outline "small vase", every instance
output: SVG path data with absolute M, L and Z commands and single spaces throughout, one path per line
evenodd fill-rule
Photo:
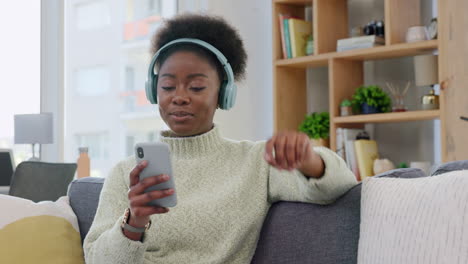
M 392 111 L 393 112 L 403 112 L 407 111 L 407 108 L 404 104 L 403 97 L 399 96 L 394 96 Z
M 369 106 L 367 103 L 363 103 L 361 106 L 361 110 L 362 114 L 371 114 L 380 113 L 379 109 L 378 108 L 373 106 Z
M 323 147 L 327 147 L 328 149 L 329 145 L 329 138 L 325 139 L 321 138 L 317 139 L 311 139 L 312 145 L 315 147 L 321 146 Z
M 353 114 L 352 111 L 352 107 L 350 106 L 340 106 L 340 116 L 349 116 Z

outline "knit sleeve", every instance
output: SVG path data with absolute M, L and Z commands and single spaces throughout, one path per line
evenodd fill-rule
M 268 198 L 271 203 L 279 201 L 286 201 L 303 202 L 321 204 L 328 204 L 333 202 L 355 185 L 357 184 L 355 176 L 348 168 L 344 160 L 331 150 L 323 147 L 314 147 L 314 151 L 323 159 L 325 166 L 325 171 L 323 176 L 319 178 L 309 178 L 305 176 L 297 170 L 291 172 L 287 171 L 282 171 L 270 166 L 268 182 Z
M 119 163 L 112 171 L 106 180 L 101 191 L 99 203 L 95 217 L 91 227 L 84 241 L 84 246 L 85 259 L 87 264 L 111 264 L 122 263 L 142 264 L 147 247 L 147 243 L 128 239 L 123 233 L 120 226 L 123 216 L 125 210 L 128 206 L 128 197 L 127 199 L 128 184 L 124 181 L 124 177 L 128 177 L 122 169 L 122 163 Z

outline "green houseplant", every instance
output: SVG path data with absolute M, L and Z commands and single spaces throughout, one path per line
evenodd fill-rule
M 347 99 L 344 99 L 340 104 L 340 116 L 348 116 L 353 114 L 352 108 L 352 104 L 351 100 Z
M 303 132 L 309 136 L 312 140 L 313 145 L 318 146 L 324 146 L 328 147 L 329 143 L 330 117 L 328 112 L 321 112 L 323 113 L 314 112 L 313 114 L 307 115 L 299 127 L 299 131 Z
M 340 106 L 345 107 L 352 106 L 352 102 L 348 99 L 345 99 L 341 102 Z
M 387 93 L 384 92 L 379 86 L 375 85 L 371 85 L 369 86 L 362 86 L 357 89 L 352 97 L 353 112 L 357 113 L 359 112 L 363 114 L 380 113 L 391 112 L 391 100 Z

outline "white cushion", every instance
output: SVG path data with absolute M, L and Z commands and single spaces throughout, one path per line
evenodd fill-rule
M 363 182 L 361 202 L 361 218 L 358 260 L 358 264 L 384 264 L 389 263 L 408 264 L 431 263 L 464 264 L 468 263 L 468 170 L 449 172 L 438 176 L 410 179 L 380 178 L 368 178 Z
M 54 202 L 50 201 L 35 203 L 29 200 L 6 195 L 0 195 L 0 263 L 23 263 L 48 264 L 53 263 L 84 264 L 84 257 L 78 225 L 77 218 L 69 204 L 68 197 L 64 196 Z

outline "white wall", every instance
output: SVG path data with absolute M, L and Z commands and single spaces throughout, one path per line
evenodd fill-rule
M 272 109 L 273 105 L 272 88 L 272 59 L 271 6 L 271 0 L 238 0 L 234 1 L 222 0 L 208 0 L 206 1 L 194 1 L 198 4 L 193 7 L 200 7 L 208 13 L 218 15 L 223 17 L 230 23 L 237 28 L 244 41 L 248 56 L 248 61 L 246 73 L 246 80 L 238 84 L 238 89 L 237 100 L 234 108 L 228 111 L 218 110 L 215 116 L 215 122 L 220 126 L 222 134 L 226 137 L 239 140 L 259 140 L 266 139 L 272 135 L 273 127 L 273 113 Z M 181 1 L 179 8 L 183 10 L 189 10 L 186 6 L 185 1 Z

